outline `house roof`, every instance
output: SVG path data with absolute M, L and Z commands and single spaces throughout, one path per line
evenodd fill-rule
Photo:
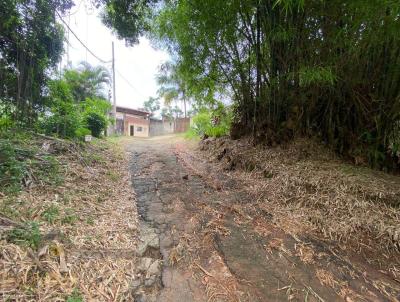
M 142 110 L 140 110 L 129 108 L 117 106 L 116 108 L 116 112 L 124 113 L 129 114 L 141 116 L 146 116 L 150 115 L 150 113 Z

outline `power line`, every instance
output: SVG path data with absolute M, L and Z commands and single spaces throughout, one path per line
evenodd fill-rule
M 63 19 L 58 11 L 56 9 L 56 12 L 58 16 L 63 23 L 67 28 L 74 36 L 83 47 L 94 57 L 98 60 L 103 63 L 109 63 L 112 61 L 106 61 L 100 58 L 91 51 L 80 39 L 75 33 Z
M 121 78 L 132 88 L 139 94 L 143 97 L 145 98 L 145 97 L 134 85 L 130 83 L 128 79 L 126 79 L 116 68 L 116 71 Z
M 89 49 L 81 40 L 64 20 L 58 11 L 56 11 L 57 14 L 60 19 L 67 28 L 74 36 L 83 47 L 94 57 L 101 62 L 105 64 L 111 63 L 113 61 L 106 61 L 100 58 Z M 145 98 L 145 97 L 134 85 L 130 83 L 130 81 L 123 76 L 122 73 L 115 69 L 115 70 L 122 79 L 132 88 L 140 95 Z

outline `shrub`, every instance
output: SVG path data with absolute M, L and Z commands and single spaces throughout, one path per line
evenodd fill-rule
M 203 111 L 193 117 L 193 124 L 191 128 L 193 129 L 196 134 L 200 136 L 204 136 L 208 130 L 212 127 L 211 120 L 211 114 L 207 111 Z
M 14 121 L 10 118 L 12 117 L 7 116 L 3 115 L 5 116 L 0 116 L 0 129 L 4 129 L 12 127 L 14 125 Z
M 49 83 L 49 93 L 48 100 L 50 105 L 39 121 L 39 127 L 47 134 L 67 138 L 73 138 L 77 129 L 81 126 L 81 118 L 79 105 L 75 104 L 68 84 L 63 80 L 54 80 Z
M 211 111 L 205 110 L 200 111 L 197 115 L 193 117 L 193 124 L 191 128 L 187 135 L 194 135 L 190 131 L 192 131 L 199 136 L 203 136 L 218 137 L 230 134 L 229 133 L 231 122 L 231 115 L 228 109 L 221 103 L 217 105 L 217 108 Z
M 86 116 L 86 120 L 85 120 L 87 127 L 91 131 L 92 135 L 96 137 L 100 137 L 102 133 L 106 128 L 107 126 L 107 122 L 106 117 L 96 112 L 89 112 Z
M 192 128 L 188 128 L 190 129 L 184 133 L 184 137 L 187 139 L 198 139 L 199 137 L 199 136 L 195 130 L 191 127 Z
M 75 132 L 75 136 L 78 138 L 82 139 L 83 138 L 87 135 L 91 135 L 91 130 L 90 130 L 87 128 L 83 127 L 79 127 Z
M 108 121 L 107 115 L 111 107 L 110 103 L 105 100 L 97 98 L 87 98 L 80 103 L 74 97 L 72 93 L 70 83 L 62 79 L 60 80 L 54 80 L 49 83 L 49 94 L 47 98 L 49 106 L 39 120 L 39 129 L 43 130 L 46 134 L 59 136 L 65 138 L 81 138 L 91 133 L 94 137 L 99 137 L 106 128 Z

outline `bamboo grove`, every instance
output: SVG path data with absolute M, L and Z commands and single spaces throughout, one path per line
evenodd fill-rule
M 153 35 L 160 44 L 167 48 L 174 57 L 193 95 L 207 100 L 227 92 L 234 101 L 235 119 L 230 133 L 235 137 L 251 134 L 256 141 L 274 145 L 300 135 L 317 136 L 340 153 L 353 158 L 363 158 L 376 168 L 395 169 L 399 168 L 400 118 L 400 2 L 389 0 L 307 0 L 229 0 L 225 1 L 205 0 L 166 1 L 153 24 Z

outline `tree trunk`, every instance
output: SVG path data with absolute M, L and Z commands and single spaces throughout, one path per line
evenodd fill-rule
M 183 96 L 184 110 L 184 116 L 186 119 L 187 115 L 186 100 L 185 92 L 183 92 Z

